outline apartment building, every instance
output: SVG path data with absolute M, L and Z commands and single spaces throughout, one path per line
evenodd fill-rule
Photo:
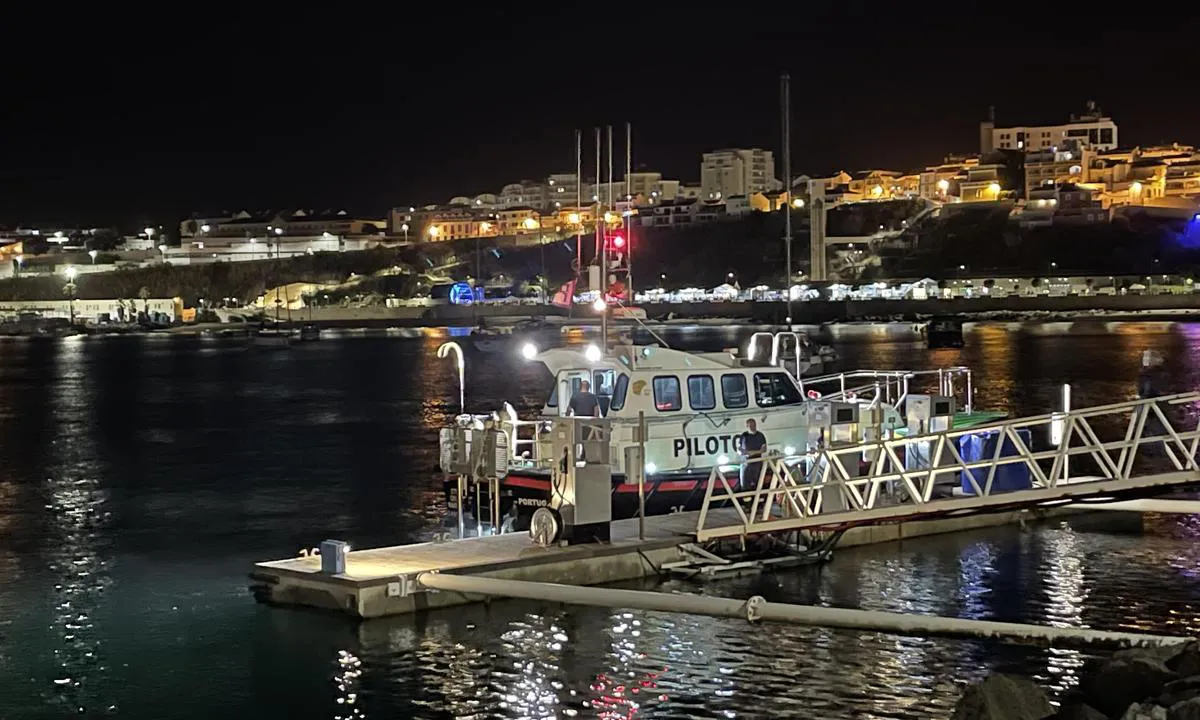
M 754 148 L 748 149 L 728 148 L 702 154 L 701 171 L 701 197 L 707 201 L 719 201 L 726 197 L 774 190 L 777 186 L 773 153 L 769 150 Z
M 1064 147 L 1032 151 L 1025 155 L 1025 178 L 1024 197 L 1028 199 L 1033 197 L 1032 191 L 1044 185 L 1056 185 L 1062 183 L 1088 182 L 1088 172 L 1095 154 L 1093 150 L 1070 141 Z
M 1093 150 L 1110 150 L 1118 147 L 1118 127 L 1112 119 L 1103 115 L 1094 102 L 1089 102 L 1086 113 L 1078 115 L 1071 114 L 1067 123 L 1046 125 L 1025 125 L 997 127 L 993 117 L 980 124 L 980 153 L 985 155 L 996 150 L 1020 150 L 1031 151 L 1061 148 L 1070 141 Z

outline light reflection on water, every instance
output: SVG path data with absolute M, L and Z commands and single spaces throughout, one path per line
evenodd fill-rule
M 962 686 L 994 669 L 1028 672 L 1056 693 L 1074 685 L 1085 654 L 937 639 L 907 638 L 666 614 L 511 602 L 350 626 L 339 618 L 255 607 L 246 592 L 244 574 L 253 560 L 288 556 L 327 537 L 342 537 L 361 547 L 431 537 L 445 508 L 434 466 L 437 428 L 458 412 L 455 371 L 432 352 L 448 333 L 428 332 L 411 339 L 355 336 L 288 353 L 256 353 L 230 341 L 121 338 L 0 344 L 0 716 L 249 717 L 339 718 L 644 717 L 948 717 Z M 696 587 L 672 582 L 656 589 L 793 602 L 1089 627 L 1184 633 L 1200 632 L 1200 519 L 1149 518 L 1146 534 L 1101 532 L 1083 523 L 992 529 L 895 545 L 839 550 L 830 566 Z M 842 343 L 840 366 L 931 367 L 939 363 L 974 366 L 978 405 L 1028 415 L 1053 408 L 1062 382 L 1073 382 L 1077 406 L 1131 396 L 1142 349 L 1164 352 L 1172 390 L 1200 388 L 1200 372 L 1190 355 L 1200 348 L 1200 327 L 1137 324 L 1103 334 L 1047 335 L 988 324 L 973 331 L 965 349 L 929 353 L 911 342 Z M 543 369 L 505 357 L 468 354 L 467 393 L 473 407 L 491 409 L 507 398 L 522 411 L 540 405 L 549 380 Z M 681 343 L 699 349 L 735 345 L 735 332 L 680 333 Z

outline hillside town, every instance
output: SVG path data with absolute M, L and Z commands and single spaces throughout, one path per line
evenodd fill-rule
M 809 234 L 829 258 L 829 272 L 811 272 L 815 279 L 855 279 L 887 252 L 906 254 L 915 249 L 918 229 L 938 225 L 969 209 L 1004 215 L 1006 225 L 1018 229 L 1099 227 L 1132 215 L 1185 223 L 1200 215 L 1200 154 L 1192 145 L 1121 145 L 1117 122 L 1090 102 L 1085 111 L 1054 125 L 1000 125 L 992 113 L 979 126 L 979 146 L 974 152 L 949 155 L 918 169 L 840 169 L 796 174 L 784 184 L 772 149 L 722 148 L 701 153 L 695 179 L 675 179 L 626 161 L 627 171 L 612 180 L 581 162 L 575 172 L 560 170 L 540 179 L 515 181 L 494 191 L 466 192 L 439 204 L 399 204 L 372 216 L 353 215 L 344 210 L 296 209 L 202 213 L 128 234 L 108 228 L 16 227 L 0 232 L 0 278 L 61 274 L 66 265 L 79 275 L 158 265 L 181 266 L 268 260 L 486 239 L 517 248 L 541 246 L 592 232 L 598 219 L 606 226 L 626 223 L 664 239 L 671 231 L 741 221 L 790 208 L 798 224 L 798 239 L 808 244 Z M 886 217 L 876 225 L 826 223 L 825 214 L 842 208 L 864 218 Z M 871 207 L 896 206 L 882 216 Z

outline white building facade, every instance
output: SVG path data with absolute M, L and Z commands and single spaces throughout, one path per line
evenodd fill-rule
M 1101 151 L 1118 148 L 1118 127 L 1112 119 L 1103 115 L 1094 103 L 1089 103 L 1087 112 L 1081 115 L 1071 115 L 1068 123 L 1052 125 L 995 127 L 994 121 L 989 120 L 980 124 L 981 153 L 986 154 L 995 150 L 1041 151 L 1064 147 L 1069 142 L 1078 147 Z
M 729 148 L 703 153 L 701 165 L 701 198 L 705 200 L 718 201 L 730 196 L 749 195 L 758 192 L 766 192 L 776 189 L 777 182 L 773 154 L 770 150 L 756 148 L 748 149 Z

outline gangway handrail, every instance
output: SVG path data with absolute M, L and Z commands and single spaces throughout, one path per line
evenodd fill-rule
M 850 525 L 878 521 L 891 515 L 915 516 L 945 512 L 984 511 L 1004 505 L 1037 505 L 1046 501 L 1142 489 L 1167 484 L 1200 484 L 1200 463 L 1196 462 L 1200 441 L 1200 423 L 1178 430 L 1163 408 L 1200 401 L 1200 393 L 1190 392 L 989 423 L 974 427 L 828 447 L 796 455 L 768 454 L 763 460 L 754 486 L 734 489 L 716 469 L 710 476 L 697 525 L 698 540 L 834 524 Z M 1135 474 L 1137 451 L 1146 444 L 1161 444 L 1174 472 Z M 956 439 L 966 436 L 999 433 L 992 456 L 968 461 L 958 449 Z M 1019 431 L 1047 425 L 1062 428 L 1058 448 L 1037 451 L 1022 439 Z M 1030 474 L 1030 488 L 1004 491 L 993 489 L 998 470 L 1009 465 L 1023 465 Z M 1123 436 L 1116 440 L 1101 440 L 1090 420 L 1116 414 L 1129 416 Z M 719 502 L 737 507 L 740 523 L 720 528 L 706 528 L 710 507 Z M 934 485 L 945 475 L 954 475 L 967 494 L 951 500 L 933 497 Z M 1101 474 L 1086 477 L 1070 476 L 1070 459 L 1079 456 L 1091 457 Z M 861 458 L 867 459 L 867 473 L 859 475 Z M 895 497 L 910 503 L 902 507 Z

